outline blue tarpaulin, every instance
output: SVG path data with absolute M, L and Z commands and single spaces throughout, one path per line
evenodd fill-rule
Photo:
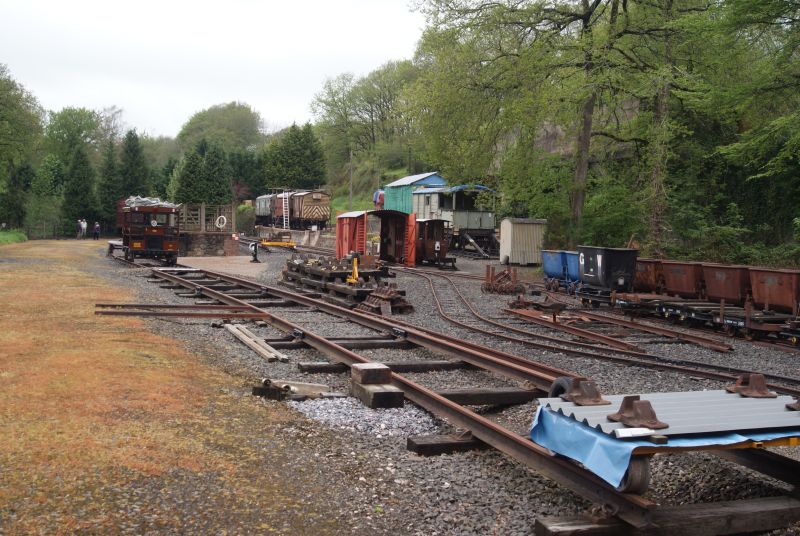
M 538 407 L 534 416 L 530 437 L 535 443 L 552 451 L 579 462 L 589 470 L 613 486 L 619 486 L 624 476 L 635 448 L 656 446 L 652 442 L 643 440 L 620 440 L 548 408 Z M 693 436 L 669 437 L 668 447 L 691 447 L 698 448 L 715 445 L 731 445 L 747 441 L 765 441 L 789 437 L 800 437 L 800 429 L 785 431 L 729 433 L 721 433 Z

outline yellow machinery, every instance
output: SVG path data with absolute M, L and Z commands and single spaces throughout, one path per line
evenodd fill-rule
M 358 257 L 353 257 L 353 266 L 351 274 L 346 281 L 349 284 L 354 284 L 358 283 L 359 276 L 358 271 Z

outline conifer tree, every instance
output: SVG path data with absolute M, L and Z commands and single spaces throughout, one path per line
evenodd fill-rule
M 104 221 L 109 222 L 114 219 L 116 208 L 116 204 L 118 200 L 126 197 L 122 188 L 121 179 L 118 170 L 115 145 L 113 141 L 109 140 L 104 148 L 102 165 L 97 189 L 98 207 L 100 216 Z
M 119 173 L 121 185 L 121 192 L 123 197 L 134 195 L 145 196 L 149 194 L 149 173 L 140 141 L 138 136 L 134 130 L 130 130 L 125 135 L 122 146 L 122 152 Z
M 64 189 L 64 214 L 68 223 L 74 224 L 79 219 L 84 218 L 90 221 L 95 216 L 96 210 L 94 191 L 95 173 L 89 161 L 86 151 L 83 146 L 78 146 L 75 150 L 66 175 L 66 181 Z
M 206 203 L 213 204 L 225 204 L 229 203 L 233 200 L 233 196 L 230 167 L 223 151 L 218 145 L 214 144 L 209 146 L 203 159 L 202 184 L 205 191 L 204 199 Z
M 202 181 L 203 163 L 203 157 L 196 151 L 190 151 L 185 154 L 183 158 L 176 167 L 174 174 L 174 194 L 174 201 L 180 203 L 200 203 L 205 201 Z

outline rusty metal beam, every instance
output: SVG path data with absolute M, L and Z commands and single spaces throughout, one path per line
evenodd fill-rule
M 634 345 L 613 337 L 608 336 L 580 328 L 542 318 L 538 313 L 525 309 L 503 309 L 503 311 L 520 317 L 526 321 L 534 324 L 552 329 L 563 331 L 570 334 L 604 344 L 610 347 L 630 351 L 643 353 L 642 349 Z
M 672 338 L 702 346 L 718 352 L 726 352 L 734 350 L 732 346 L 721 341 L 708 337 L 704 337 L 662 327 L 647 325 L 623 318 L 619 318 L 587 311 L 581 311 L 579 314 L 593 320 L 604 322 L 642 331 Z

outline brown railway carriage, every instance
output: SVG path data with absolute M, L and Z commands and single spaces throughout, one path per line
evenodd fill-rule
M 123 220 L 122 232 L 123 236 L 123 252 L 126 260 L 134 261 L 136 257 L 160 259 L 171 265 L 176 264 L 179 251 L 179 231 L 178 214 L 179 206 L 156 200 L 137 198 L 139 199 L 128 200 L 122 210 Z
M 291 227 L 299 229 L 306 229 L 316 226 L 318 230 L 325 227 L 330 218 L 331 211 L 330 207 L 331 195 L 323 190 L 312 190 L 295 192 L 291 196 L 290 200 L 291 212 Z

